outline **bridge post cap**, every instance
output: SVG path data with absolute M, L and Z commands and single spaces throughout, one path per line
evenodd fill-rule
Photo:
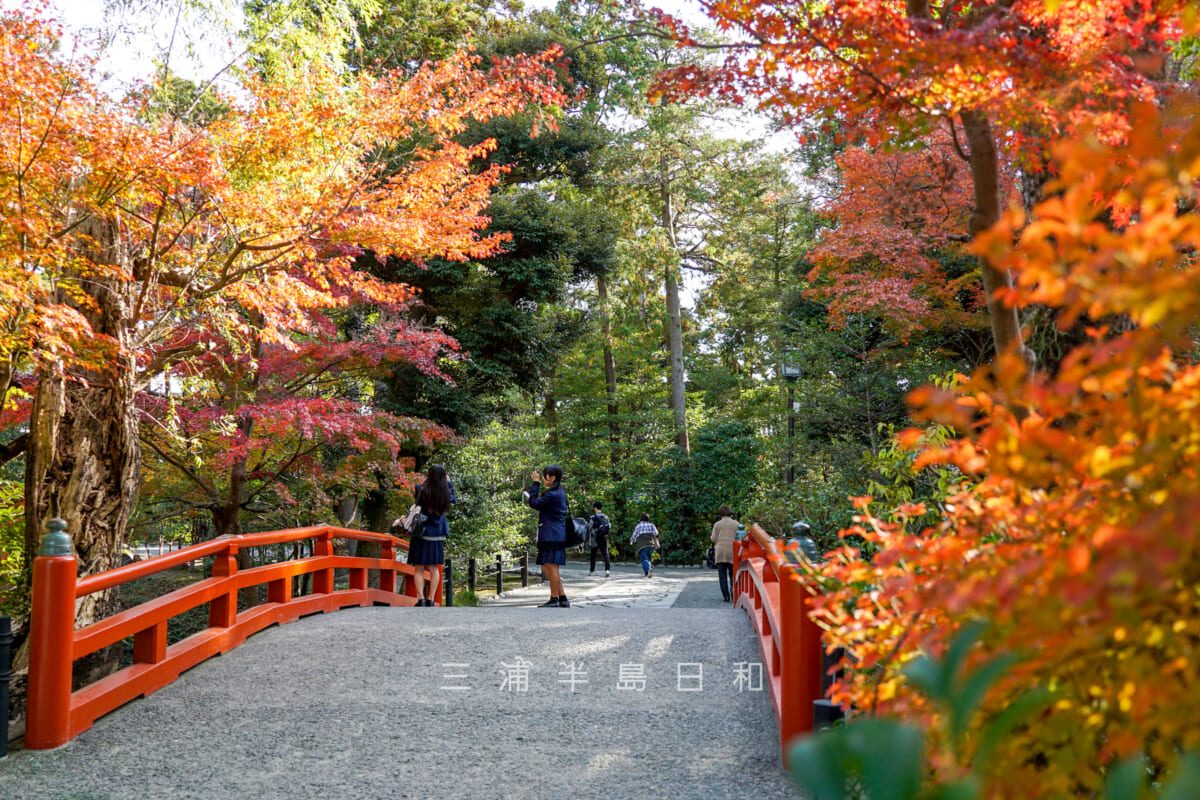
M 747 536 L 747 531 L 743 522 L 739 522 L 735 535 L 735 540 L 742 540 Z
M 74 556 L 74 549 L 70 537 L 66 532 L 67 524 L 65 520 L 55 517 L 48 522 L 49 532 L 43 535 L 39 544 L 38 557 L 44 557 Z
M 814 564 L 820 561 L 820 554 L 815 542 L 812 538 L 806 536 L 789 539 L 788 544 L 790 546 L 795 545 L 807 560 Z

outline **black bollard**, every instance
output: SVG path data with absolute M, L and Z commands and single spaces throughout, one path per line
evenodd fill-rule
M 470 557 L 468 564 L 468 591 L 473 594 L 476 592 L 476 558 Z
M 818 731 L 831 727 L 845 716 L 842 707 L 827 699 L 814 700 L 813 715 L 813 730 Z M 843 659 L 844 649 L 839 647 L 830 652 L 822 651 L 822 694 L 826 694 L 834 681 L 842 678 L 842 670 L 840 666 Z
M 503 562 L 501 554 L 496 554 L 496 592 L 498 596 L 503 593 Z
M 9 686 L 11 677 L 10 660 L 10 653 L 12 638 L 10 616 L 0 616 L 0 758 L 6 758 L 9 726 Z
M 528 552 L 524 552 L 521 563 L 521 575 L 522 587 L 528 587 L 529 583 L 529 559 Z
M 827 699 L 813 701 L 813 731 L 820 731 L 831 727 L 844 718 L 843 710 L 840 706 Z
M 443 602 L 443 606 L 449 607 L 453 606 L 453 581 L 452 562 L 450 558 L 446 558 L 444 568 Z

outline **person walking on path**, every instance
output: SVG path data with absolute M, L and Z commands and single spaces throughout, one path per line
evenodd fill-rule
M 532 473 L 532 484 L 527 493 L 527 503 L 539 513 L 536 563 L 540 566 L 551 587 L 551 598 L 541 607 L 570 607 L 558 568 L 566 563 L 566 528 L 568 513 L 568 505 L 562 485 L 562 468 L 555 464 L 546 466 L 541 476 L 536 471 Z
M 456 499 L 444 466 L 435 463 L 428 470 L 425 481 L 414 489 L 415 502 L 420 506 L 427 519 L 422 532 L 411 539 L 407 563 L 416 566 L 429 566 L 432 573 L 427 587 L 423 569 L 415 570 L 414 577 L 418 606 L 433 606 L 437 589 L 440 585 L 444 558 L 444 544 L 448 534 L 448 523 L 446 516 L 450 506 Z
M 609 535 L 611 528 L 610 520 L 602 511 L 602 505 L 598 500 L 593 506 L 594 512 L 589 521 L 589 528 L 591 536 L 590 549 L 590 569 L 589 574 L 594 574 L 596 569 L 597 551 L 601 552 L 605 569 L 604 578 L 610 577 L 611 564 L 609 550 Z
M 733 510 L 726 504 L 722 504 L 718 510 L 720 518 L 712 527 L 711 540 L 714 545 L 714 559 L 718 573 L 720 587 L 724 602 L 731 602 L 732 569 L 733 565 L 733 544 L 738 528 L 738 523 L 733 517 Z
M 634 546 L 643 567 L 645 577 L 650 578 L 653 574 L 651 559 L 654 551 L 660 547 L 659 531 L 651 521 L 648 513 L 643 513 L 639 522 L 635 527 L 630 539 L 630 544 Z

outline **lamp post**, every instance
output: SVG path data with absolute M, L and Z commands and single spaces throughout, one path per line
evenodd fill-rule
M 788 410 L 787 478 L 787 484 L 790 490 L 794 483 L 793 443 L 795 430 L 795 419 L 794 386 L 801 373 L 800 367 L 794 363 L 795 355 L 793 351 L 785 351 L 781 367 L 782 375 L 787 384 Z

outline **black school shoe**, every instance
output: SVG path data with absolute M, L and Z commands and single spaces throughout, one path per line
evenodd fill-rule
M 540 605 L 539 607 L 560 607 L 560 602 L 558 597 L 551 597 L 549 601 Z
M 570 603 L 567 597 L 564 595 L 558 598 L 559 604 L 558 602 L 559 607 L 570 607 Z

